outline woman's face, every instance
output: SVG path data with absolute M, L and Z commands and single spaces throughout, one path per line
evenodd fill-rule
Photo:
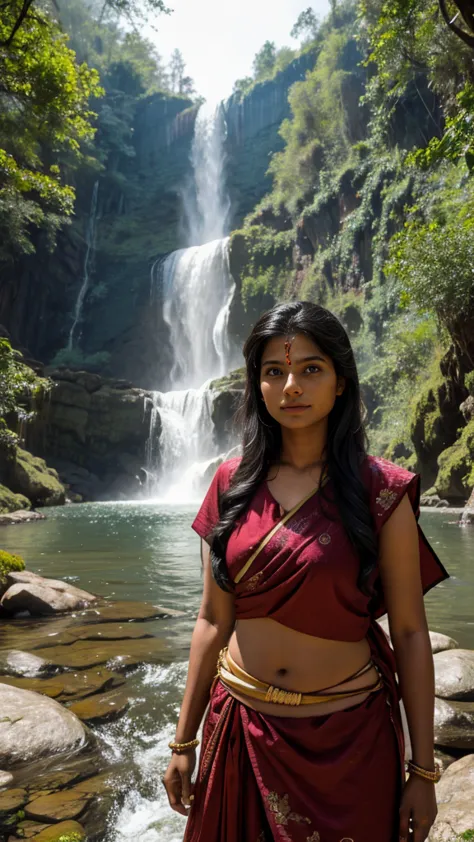
M 296 334 L 292 336 L 279 336 L 268 340 L 263 351 L 260 373 L 260 385 L 262 396 L 269 414 L 284 427 L 300 429 L 316 423 L 328 416 L 334 405 L 337 396 L 342 394 L 345 383 L 344 378 L 337 376 L 332 360 L 320 350 L 313 340 L 304 334 Z M 287 407 L 305 407 L 292 411 Z

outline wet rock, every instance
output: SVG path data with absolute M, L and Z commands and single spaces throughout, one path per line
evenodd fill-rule
M 152 633 L 146 630 L 142 625 L 131 623 L 122 624 L 120 623 L 102 623 L 93 625 L 79 625 L 71 628 L 51 640 L 51 645 L 66 645 L 74 642 L 78 640 L 114 640 L 143 639 L 153 637 Z
M 50 588 L 62 592 L 66 592 L 74 596 L 79 600 L 83 600 L 86 607 L 89 603 L 94 602 L 98 597 L 65 581 L 43 577 L 31 571 L 24 570 L 22 571 L 13 571 L 8 574 L 7 581 L 9 585 L 14 585 L 20 583 L 26 583 L 37 584 L 41 586 Z
M 0 605 L 6 611 L 12 614 L 27 611 L 33 616 L 43 616 L 58 613 L 62 613 L 82 609 L 87 602 L 84 598 L 78 597 L 67 590 L 61 590 L 35 583 L 18 583 L 10 587 L 3 596 Z
M 458 644 L 454 639 L 446 635 L 436 632 L 430 631 L 429 633 L 431 642 L 431 646 L 433 654 L 434 654 L 448 650 L 457 648 Z
M 435 757 L 435 765 L 438 770 L 442 773 L 453 763 L 459 758 L 439 749 L 435 749 L 434 755 Z
M 474 755 L 470 754 L 464 757 L 454 763 L 446 770 L 436 788 L 436 794 L 438 806 L 438 814 L 429 836 L 430 842 L 452 842 L 466 831 L 474 828 L 474 802 L 473 798 L 474 786 Z
M 14 779 L 12 774 L 8 771 L 0 770 L 0 789 L 2 789 L 10 786 Z
M 138 621 L 168 617 L 180 617 L 185 615 L 185 612 L 174 609 L 162 607 L 145 602 L 123 601 L 118 601 L 98 604 L 81 612 L 81 616 L 88 623 L 98 623 Z
M 20 510 L 9 513 L 4 513 L 0 514 L 0 525 L 13 525 L 39 520 L 46 519 L 46 515 L 35 511 L 23 510 Z
M 435 690 L 436 696 L 449 700 L 468 701 L 474 700 L 474 651 L 459 649 L 440 652 L 434 656 L 435 674 Z
M 59 701 L 76 701 L 93 694 L 120 686 L 125 683 L 125 677 L 104 668 L 90 670 L 86 670 L 75 673 L 66 672 L 51 679 L 33 679 L 11 678 L 1 677 L 0 681 L 19 688 L 41 693 L 51 698 L 55 698 Z
M 165 642 L 156 638 L 149 638 L 145 639 L 112 641 L 78 641 L 70 645 L 65 646 L 49 647 L 43 650 L 39 649 L 36 653 L 48 660 L 52 664 L 69 669 L 85 669 L 108 663 L 116 670 L 127 669 L 145 662 L 155 662 L 165 660 L 169 650 Z
M 13 812 L 22 808 L 28 799 L 28 795 L 25 789 L 9 789 L 3 792 L 0 792 L 0 813 L 6 813 Z
M 14 460 L 9 468 L 8 487 L 13 491 L 26 497 L 36 506 L 45 506 L 62 505 L 65 501 L 65 490 L 59 480 L 57 472 L 53 469 L 48 467 L 43 459 L 36 457 L 21 448 L 17 448 Z
M 43 823 L 40 823 L 29 820 L 19 822 L 16 826 L 16 832 L 20 834 L 20 838 L 30 838 L 35 837 L 42 831 L 48 828 L 50 826 Z
M 87 744 L 88 732 L 77 717 L 54 700 L 30 691 L 17 688 L 0 683 L 0 766 L 11 768 L 18 764 L 76 749 Z
M 86 779 L 77 784 L 73 789 L 74 792 L 81 793 L 90 796 L 97 796 L 112 792 L 112 783 L 110 774 L 106 772 Z
M 84 811 L 91 797 L 87 794 L 83 792 L 71 790 L 64 790 L 49 795 L 41 796 L 36 798 L 25 806 L 25 813 L 28 818 L 39 821 L 50 822 L 59 822 L 68 819 L 74 819 L 80 816 Z
M 81 701 L 76 702 L 68 708 L 83 721 L 88 723 L 101 721 L 102 722 L 108 721 L 116 718 L 125 713 L 129 706 L 129 700 L 127 695 L 121 690 L 113 690 L 103 694 L 95 694 Z
M 436 697 L 435 702 L 435 716 L 434 720 L 435 744 L 448 748 L 458 748 L 470 751 L 474 750 L 474 703 L 466 702 L 447 701 Z
M 30 678 L 34 678 L 41 675 L 45 676 L 51 672 L 51 664 L 43 658 L 30 652 L 12 649 L 10 650 L 0 650 L 0 675 Z
M 39 842 L 70 842 L 83 842 L 86 838 L 86 834 L 83 826 L 79 823 L 75 821 L 64 821 L 49 827 L 34 837 Z
M 461 519 L 461 525 L 465 526 L 470 525 L 474 525 L 474 487 L 463 511 Z

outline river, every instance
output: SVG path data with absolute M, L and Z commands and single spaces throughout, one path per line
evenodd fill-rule
M 164 505 L 153 502 L 127 503 L 82 504 L 47 510 L 46 521 L 2 528 L 2 549 L 23 555 L 28 569 L 49 577 L 66 579 L 89 591 L 116 599 L 143 600 L 184 611 L 185 615 L 179 619 L 152 621 L 151 629 L 164 636 L 175 652 L 173 664 L 146 666 L 135 670 L 128 678 L 131 705 L 126 715 L 114 722 L 97 728 L 107 744 L 111 760 L 124 763 L 128 770 L 128 793 L 111 818 L 107 842 L 181 842 L 185 819 L 170 811 L 160 780 L 169 758 L 168 741 L 173 737 L 186 677 L 187 651 L 199 604 L 202 585 L 198 536 L 189 528 L 198 506 L 194 505 Z M 425 600 L 430 629 L 454 636 L 461 647 L 474 649 L 474 527 L 457 527 L 457 515 L 452 510 L 422 511 L 421 523 L 429 540 L 452 576 L 428 594 Z

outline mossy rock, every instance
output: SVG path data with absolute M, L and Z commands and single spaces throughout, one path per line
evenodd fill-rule
M 43 459 L 34 456 L 27 451 L 18 448 L 15 461 L 12 466 L 9 484 L 13 491 L 26 496 L 36 506 L 44 506 L 61 505 L 65 503 L 66 495 L 64 487 L 59 480 L 57 472 L 53 469 L 48 467 Z
M 210 388 L 216 391 L 225 391 L 238 389 L 242 389 L 245 387 L 246 377 L 246 371 L 245 366 L 232 371 L 227 375 L 212 381 L 210 385 Z
M 31 509 L 31 501 L 26 497 L 24 495 L 15 493 L 9 489 L 2 485 L 0 485 L 0 513 L 2 514 L 22 510 L 27 510 Z
M 0 576 L 6 576 L 7 573 L 15 571 L 23 571 L 25 568 L 25 563 L 22 557 L 18 555 L 14 555 L 0 549 Z
M 438 472 L 435 484 L 438 495 L 443 498 L 467 500 L 474 485 L 474 419 L 465 426 L 455 444 L 443 451 L 438 458 Z

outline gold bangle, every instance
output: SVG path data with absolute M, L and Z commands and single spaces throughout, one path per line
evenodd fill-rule
M 407 764 L 408 771 L 431 782 L 436 783 L 440 780 L 441 776 L 441 772 L 437 771 L 428 770 L 416 764 L 410 760 Z
M 173 752 L 180 753 L 190 749 L 192 749 L 199 745 L 199 739 L 194 739 L 187 742 L 180 743 L 173 741 L 169 742 L 169 747 Z

